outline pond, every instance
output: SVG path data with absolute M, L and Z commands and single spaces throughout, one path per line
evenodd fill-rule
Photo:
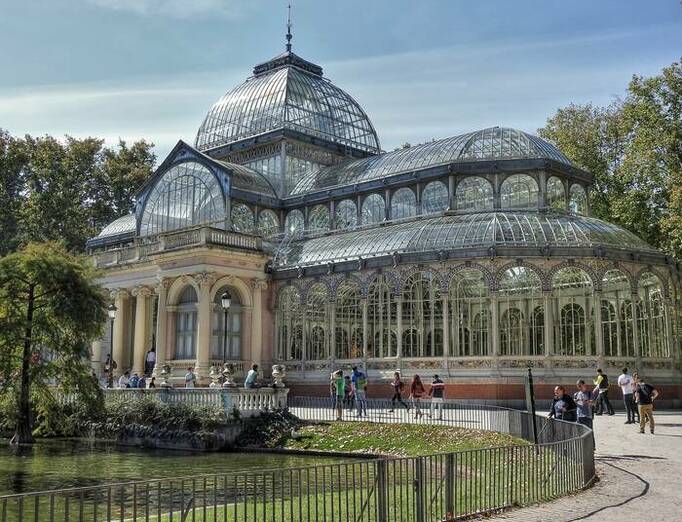
M 339 462 L 331 457 L 304 456 L 263 453 L 210 453 L 158 450 L 118 446 L 108 442 L 75 440 L 43 440 L 32 446 L 10 447 L 7 440 L 0 439 L 0 496 L 10 494 L 74 487 L 94 486 L 107 483 L 170 477 L 181 477 L 235 471 L 251 471 L 269 468 L 285 468 Z

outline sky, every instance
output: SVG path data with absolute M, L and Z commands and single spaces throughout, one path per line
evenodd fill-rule
M 535 133 L 558 108 L 574 102 L 605 105 L 624 95 L 632 74 L 651 76 L 682 57 L 682 3 L 678 0 L 478 0 L 292 0 L 293 52 L 324 67 L 325 75 L 360 102 L 374 124 L 385 151 L 407 142 L 414 144 L 495 125 L 508 126 Z M 13 134 L 90 136 L 104 138 L 109 145 L 143 138 L 154 143 L 159 163 L 180 138 L 191 143 L 210 105 L 249 76 L 253 66 L 283 51 L 288 0 L 0 0 L 0 126 Z

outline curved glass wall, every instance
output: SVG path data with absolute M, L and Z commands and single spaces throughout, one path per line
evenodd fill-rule
M 265 209 L 260 212 L 258 218 L 258 232 L 264 237 L 271 237 L 277 235 L 279 232 L 279 220 L 276 213 L 273 210 Z
M 425 271 L 414 274 L 407 279 L 403 286 L 402 303 L 402 357 L 431 357 L 443 355 L 443 313 L 441 293 L 438 278 L 431 272 Z
M 448 192 L 448 188 L 442 181 L 435 181 L 427 184 L 424 188 L 421 195 L 422 210 L 422 214 L 431 214 L 445 211 L 449 207 Z
M 362 204 L 362 224 L 370 224 L 383 222 L 385 219 L 385 205 L 384 198 L 378 194 L 369 194 L 364 200 Z
M 593 284 L 591 279 L 585 271 L 579 268 L 565 268 L 560 270 L 554 275 L 552 283 L 554 330 L 555 349 L 559 355 L 578 356 L 594 354 Z
M 326 205 L 317 205 L 311 209 L 308 216 L 308 230 L 311 232 L 317 232 L 328 231 L 330 227 L 330 219 L 329 210 Z
M 634 325 L 632 319 L 632 291 L 629 279 L 622 271 L 615 269 L 606 271 L 602 279 L 601 312 L 603 353 L 607 356 L 634 356 Z
M 458 183 L 455 195 L 457 210 L 468 211 L 489 210 L 493 208 L 493 190 L 492 186 L 486 179 L 476 176 L 471 176 L 465 178 Z
M 304 226 L 305 222 L 303 212 L 300 210 L 296 209 L 289 212 L 286 217 L 285 222 L 285 234 L 293 237 L 298 238 L 302 237 L 304 232 Z
M 666 309 L 663 294 L 663 286 L 659 278 L 651 272 L 646 272 L 640 275 L 638 283 L 638 302 L 637 313 L 638 336 L 640 343 L 640 356 L 645 357 L 670 357 L 670 352 L 668 341 L 668 325 Z
M 327 310 L 329 301 L 327 287 L 323 284 L 317 284 L 310 288 L 307 294 L 305 313 L 305 354 L 307 359 L 312 360 L 319 360 L 326 359 L 329 355 L 328 330 L 329 326 L 327 321 L 328 317 Z
M 391 219 L 400 219 L 415 216 L 416 214 L 416 197 L 414 192 L 409 188 L 405 187 L 397 190 L 391 197 Z
M 451 353 L 455 356 L 482 356 L 491 354 L 488 331 L 490 320 L 490 303 L 488 287 L 484 277 L 480 271 L 472 269 L 465 269 L 456 273 L 450 283 L 449 297 L 450 329 L 450 342 L 452 346 Z
M 254 216 L 252 210 L 246 205 L 241 203 L 237 203 L 232 205 L 231 216 L 231 223 L 234 230 L 243 233 L 253 233 L 255 224 L 254 221 Z
M 363 327 L 361 294 L 359 286 L 353 282 L 343 282 L 337 290 L 337 296 L 335 306 L 335 354 L 338 359 L 354 359 L 362 357 L 363 351 Z
M 280 360 L 301 360 L 303 356 L 303 309 L 299 292 L 293 287 L 286 287 L 278 293 L 277 310 L 277 324 L 278 352 Z
M 158 179 L 146 199 L 140 222 L 140 236 L 151 235 L 201 224 L 210 224 L 221 227 L 225 225 L 225 203 L 221 186 L 213 174 L 204 166 L 195 162 L 185 162 L 171 168 Z
M 391 281 L 384 275 L 377 275 L 370 284 L 368 295 L 368 356 L 374 358 L 397 357 L 397 302 L 391 288 Z
M 230 288 L 226 286 L 220 289 L 216 292 L 212 306 L 213 311 L 212 324 L 212 340 L 211 344 L 212 348 L 211 352 L 213 359 L 224 361 L 242 359 L 242 345 L 241 341 L 242 323 L 242 307 L 238 291 L 231 290 L 231 303 L 227 315 L 227 321 L 225 321 L 225 314 L 221 304 L 221 298 L 223 293 Z
M 577 184 L 573 184 L 570 188 L 569 195 L 569 208 L 572 213 L 578 215 L 587 215 L 587 198 L 585 190 L 582 186 Z
M 357 208 L 355 203 L 351 200 L 341 200 L 336 206 L 335 213 L 335 221 L 336 229 L 349 229 L 357 226 Z
M 544 316 L 545 312 L 542 296 L 542 287 L 540 277 L 530 268 L 520 266 L 507 269 L 500 279 L 498 297 L 499 337 L 500 353 L 504 355 L 542 355 L 544 351 Z
M 548 207 L 554 208 L 560 210 L 566 210 L 566 196 L 564 184 L 559 178 L 552 176 L 547 181 L 547 192 L 546 196 L 547 200 L 546 203 Z
M 507 177 L 503 182 L 500 191 L 501 206 L 503 209 L 522 208 L 532 208 L 538 206 L 538 187 L 536 181 L 531 176 L 524 174 L 517 174 Z

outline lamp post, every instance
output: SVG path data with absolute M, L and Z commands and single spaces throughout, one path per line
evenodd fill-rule
M 116 317 L 117 307 L 112 303 L 108 308 L 107 312 L 110 320 L 110 343 L 109 360 L 108 377 L 108 387 L 113 389 L 113 371 L 114 367 L 113 354 L 113 343 L 114 321 Z
M 231 305 L 231 295 L 228 289 L 221 295 L 221 304 L 224 314 L 224 318 L 223 325 L 224 329 L 223 344 L 223 365 L 226 361 L 227 347 L 227 329 L 228 312 Z

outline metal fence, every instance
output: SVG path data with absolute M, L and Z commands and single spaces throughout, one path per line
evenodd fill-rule
M 330 464 L 284 469 L 267 469 L 106 485 L 0 497 L 0 521 L 133 521 L 222 522 L 349 521 L 447 521 L 509 507 L 547 500 L 576 491 L 588 485 L 594 476 L 592 432 L 579 425 L 537 417 L 540 445 L 529 444 L 471 450 L 420 457 L 353 460 Z M 416 416 L 414 403 L 409 412 L 399 403 L 393 412 L 390 401 L 369 400 L 358 418 L 358 404 L 341 404 L 343 419 L 390 423 L 429 423 L 503 432 L 527 440 L 532 437 L 531 417 L 528 413 L 489 406 L 478 407 L 446 401 L 423 416 Z M 335 420 L 338 413 L 337 405 L 329 398 L 290 397 L 288 406 L 293 413 L 307 420 Z

